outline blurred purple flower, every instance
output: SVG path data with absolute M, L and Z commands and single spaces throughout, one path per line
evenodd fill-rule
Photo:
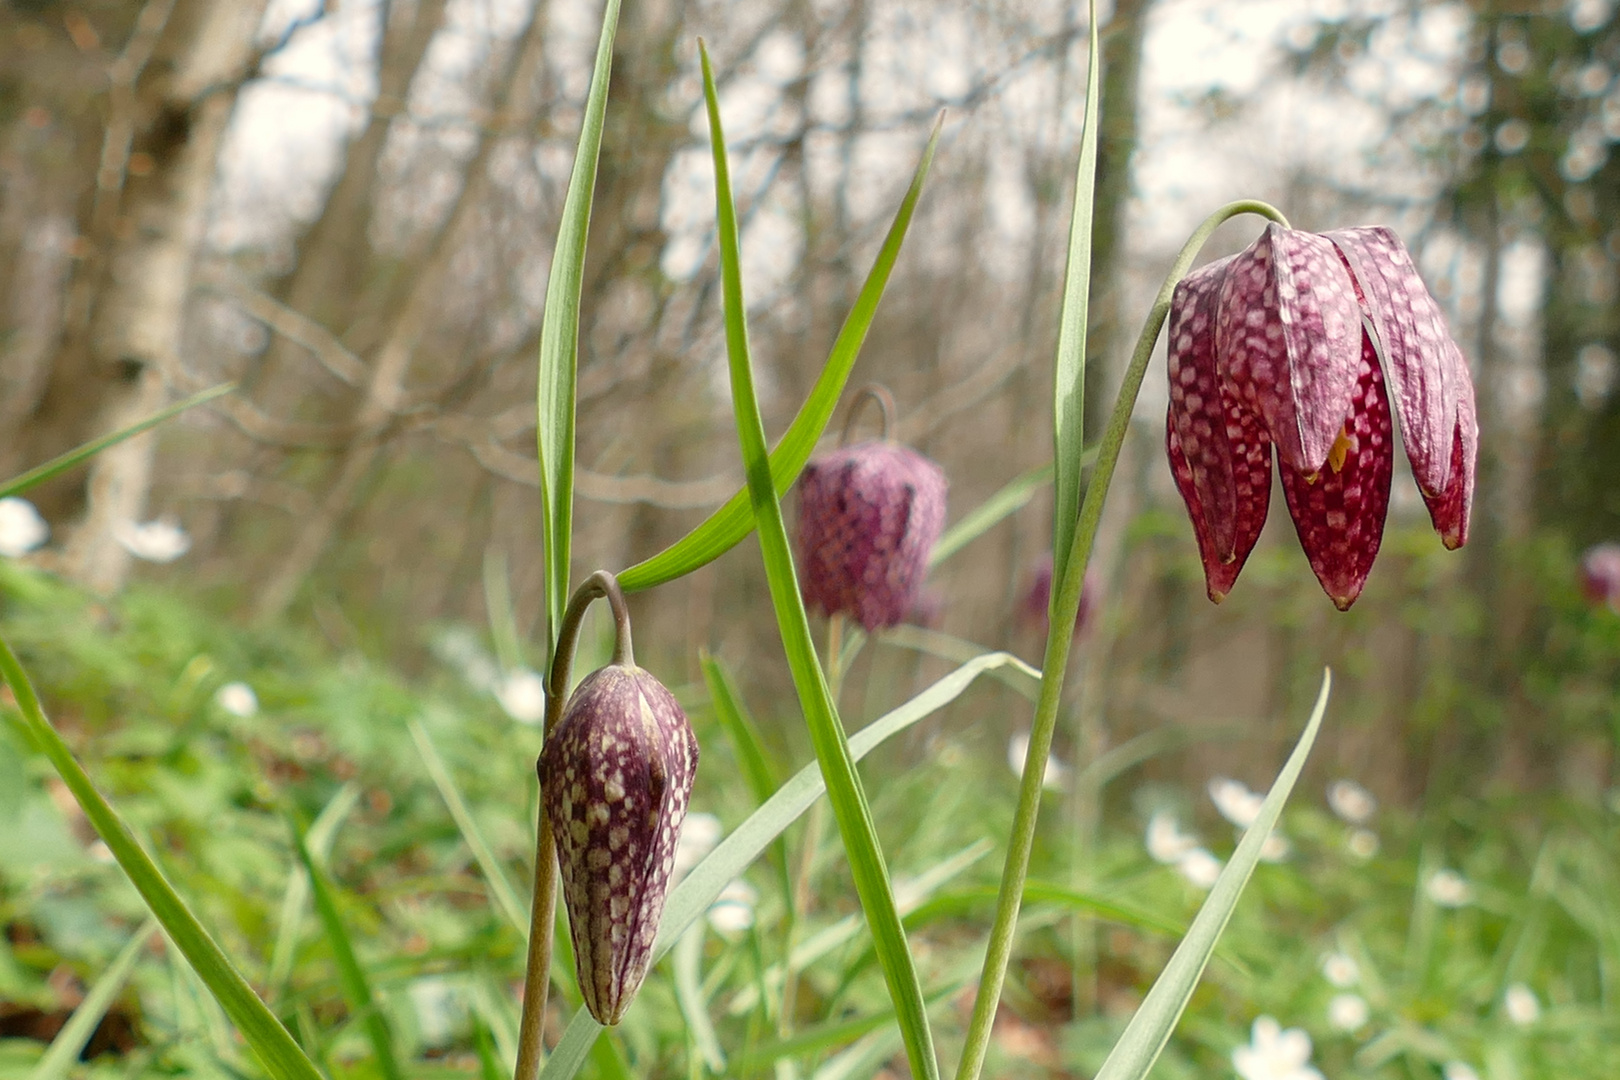
M 807 604 L 830 615 L 842 613 L 855 619 L 868 631 L 897 625 L 912 611 L 922 588 L 930 551 L 943 530 L 947 481 L 939 466 L 917 452 L 888 440 L 873 440 L 839 448 L 810 461 L 799 480 L 798 546 L 801 585 Z
M 614 664 L 590 674 L 575 690 L 554 733 L 547 739 L 539 763 L 541 790 L 556 844 L 581 993 L 593 1017 L 605 1025 L 616 1024 L 636 994 L 647 969 L 674 864 L 698 760 L 698 743 L 683 712 L 671 693 L 647 671 L 632 665 Z
M 1583 593 L 1592 604 L 1604 604 L 1620 615 L 1620 543 L 1609 542 L 1593 546 L 1583 554 L 1580 568 Z
M 1045 630 L 1049 617 L 1052 585 L 1053 559 L 1050 551 L 1038 558 L 1031 569 L 1029 586 L 1025 591 L 1020 610 L 1020 618 Z M 1088 566 L 1084 577 L 1074 630 L 1075 638 L 1083 638 L 1089 634 L 1096 619 L 1100 589 L 1099 577 L 1094 566 Z
M 1465 543 L 1473 490 L 1478 434 L 1470 370 L 1401 240 L 1387 228 L 1358 228 L 1315 234 L 1271 225 L 1247 250 L 1194 271 L 1178 284 L 1172 301 L 1168 340 L 1170 396 L 1166 440 L 1172 471 L 1193 522 L 1211 599 L 1219 603 L 1230 590 L 1265 523 L 1271 490 L 1272 446 L 1276 447 L 1285 499 L 1313 571 L 1338 608 L 1349 609 L 1365 583 L 1382 538 L 1394 457 L 1391 397 L 1398 403 L 1406 452 L 1435 528 L 1449 549 Z

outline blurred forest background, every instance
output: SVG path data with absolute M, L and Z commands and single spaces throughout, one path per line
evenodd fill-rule
M 235 379 L 240 391 L 33 493 L 54 537 L 34 559 L 103 594 L 140 575 L 249 622 L 289 620 L 330 642 L 420 672 L 446 626 L 488 627 L 486 569 L 507 575 L 521 638 L 543 641 L 534 403 L 539 314 L 600 12 L 585 0 L 8 0 L 0 5 L 0 471 L 9 475 L 198 389 Z M 1169 258 L 1198 220 L 1231 197 L 1269 199 L 1305 229 L 1386 222 L 1404 234 L 1475 367 L 1484 436 L 1472 542 L 1449 556 L 1429 531 L 1407 472 L 1398 469 L 1386 549 L 1355 611 L 1341 618 L 1320 594 L 1280 512 L 1234 594 L 1219 611 L 1205 601 L 1189 526 L 1162 463 L 1163 367 L 1151 373 L 1099 551 L 1103 615 L 1077 660 L 1092 746 L 1059 748 L 1082 757 L 1164 722 L 1237 725 L 1263 741 L 1296 731 L 1325 662 L 1342 675 L 1322 760 L 1397 803 L 1489 779 L 1597 794 L 1612 784 L 1614 633 L 1580 603 L 1574 558 L 1587 544 L 1620 537 L 1620 156 L 1620 27 L 1613 2 L 1119 0 L 1105 5 L 1102 137 L 1088 407 L 1098 422 Z M 948 110 L 940 156 L 854 380 L 883 380 L 901 402 L 900 437 L 940 461 L 951 479 L 951 521 L 1050 455 L 1050 372 L 1085 77 L 1083 5 L 1052 0 L 631 0 L 621 20 L 586 273 L 581 334 L 576 576 L 644 559 L 684 533 L 741 483 L 724 373 L 707 143 L 696 64 L 700 34 L 716 59 L 743 218 L 744 269 L 769 431 L 780 432 L 804 397 L 881 240 L 938 110 Z M 699 646 L 724 654 L 764 700 L 791 701 L 752 540 L 701 573 L 633 599 L 643 661 L 672 681 L 695 678 Z M 939 628 L 964 639 L 1036 655 L 1038 630 L 1016 615 L 1050 528 L 1044 494 L 938 574 Z M 935 661 L 869 650 L 859 667 L 872 707 L 903 700 Z M 119 530 L 166 516 L 184 527 L 191 550 L 165 566 L 135 561 Z M 1248 776 L 1256 756 L 1236 747 L 1200 751 L 1199 778 L 1217 766 Z M 1217 234 L 1215 255 L 1242 247 L 1254 230 L 1240 221 Z M 1024 718 L 977 718 L 1012 732 Z

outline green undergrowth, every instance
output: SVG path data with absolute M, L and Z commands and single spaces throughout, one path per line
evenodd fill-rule
M 308 634 L 248 632 L 210 617 L 175 592 L 143 588 L 100 602 L 22 565 L 0 561 L 0 628 L 38 684 L 45 706 L 91 774 L 229 955 L 317 1064 L 332 1077 L 384 1076 L 374 1040 L 384 1030 L 404 1076 L 491 1075 L 510 1062 L 524 943 L 429 771 L 408 724 L 420 723 L 510 888 L 526 903 L 538 730 L 510 719 L 488 688 L 495 649 L 479 630 L 423 631 L 437 660 L 413 680 Z M 1308 773 L 1281 821 L 1291 851 L 1259 868 L 1155 1077 L 1225 1077 L 1258 1015 L 1310 1032 L 1314 1065 L 1330 1078 L 1436 1078 L 1453 1062 L 1501 1080 L 1606 1075 L 1620 1034 L 1620 813 L 1599 794 L 1461 795 L 1442 806 L 1377 810 L 1353 853 L 1352 827 L 1329 812 L 1321 769 Z M 805 1077 L 904 1074 L 900 1038 L 829 815 L 813 812 L 746 872 L 752 925 L 718 911 L 668 954 L 588 1075 L 616 1066 L 640 1077 L 772 1076 L 779 1056 Z M 1205 897 L 1177 868 L 1153 861 L 1142 842 L 1149 817 L 1163 811 L 1222 860 L 1236 840 L 1201 786 L 1197 743 L 1159 753 L 1180 763 L 1177 783 L 1132 766 L 1107 780 L 1097 841 L 1077 868 L 1068 793 L 1051 791 L 987 1076 L 1091 1076 Z M 1008 685 L 983 680 L 949 708 L 879 750 L 862 766 L 943 1057 L 958 1053 L 1017 789 L 1006 763 L 1007 716 L 1027 716 L 1028 706 Z M 33 1075 L 53 1031 L 144 926 L 145 909 L 7 710 L 0 748 L 0 1077 Z M 76 1072 L 92 1077 L 261 1076 L 260 1067 L 174 949 L 159 938 L 139 950 Z M 754 809 L 759 789 L 811 759 L 791 715 L 739 693 L 764 741 L 745 754 L 738 721 L 723 725 L 702 682 L 674 687 L 691 712 L 705 756 L 692 806 L 732 829 Z M 1534 672 L 1585 671 L 1579 716 L 1615 709 L 1589 675 L 1613 660 L 1609 626 L 1569 595 Z M 289 821 L 300 821 L 375 1001 L 359 1010 L 305 884 Z M 788 930 L 788 885 L 802 864 L 813 868 L 805 918 Z M 781 961 L 791 946 L 803 969 L 790 1018 L 781 1017 Z M 220 705 L 219 688 L 239 680 L 256 692 L 258 712 L 238 717 Z M 1349 1031 L 1331 1020 L 1335 997 L 1363 1001 L 1367 1020 Z M 1355 981 L 1335 987 L 1323 972 L 1332 954 L 1354 962 Z M 1247 779 L 1267 780 L 1280 755 Z M 558 1028 L 575 1002 L 555 1004 Z

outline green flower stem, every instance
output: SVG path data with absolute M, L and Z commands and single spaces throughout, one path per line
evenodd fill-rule
M 539 801 L 529 935 L 517 1057 L 513 1080 L 535 1080 L 541 1068 L 543 1025 L 552 957 L 556 902 L 556 849 L 543 796 Z M 612 664 L 634 666 L 633 645 L 626 601 L 613 574 L 599 570 L 588 577 L 574 593 L 562 618 L 547 687 L 543 734 L 548 741 L 561 719 L 567 699 L 572 664 L 584 615 L 593 601 L 606 596 L 613 612 L 616 633 Z
M 1056 722 L 1084 575 L 1101 516 L 1102 506 L 1118 460 L 1149 360 L 1168 313 L 1174 289 L 1190 269 L 1204 243 L 1220 224 L 1239 214 L 1254 213 L 1286 226 L 1286 217 L 1264 202 L 1245 200 L 1224 205 L 1201 224 L 1180 251 L 1148 314 L 1100 443 L 1095 470 L 1087 488 L 1060 583 L 1055 583 L 1054 602 L 1042 668 L 1043 675 L 1006 863 L 1003 870 L 994 921 L 968 1032 L 957 1074 L 958 1080 L 975 1080 L 981 1072 L 1010 957 L 1035 834 L 1044 776 Z

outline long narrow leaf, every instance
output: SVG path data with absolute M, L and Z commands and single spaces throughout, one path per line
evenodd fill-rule
M 9 646 L 0 640 L 0 672 L 11 689 L 35 745 L 48 758 L 151 911 L 273 1077 L 283 1080 L 319 1080 L 320 1074 L 272 1012 L 265 1006 L 174 890 L 113 808 L 108 804 L 45 715 L 31 683 Z
M 289 876 L 283 899 L 277 937 L 272 953 L 266 985 L 268 998 L 273 1002 L 278 1000 L 290 977 L 299 940 L 304 909 L 309 899 L 310 880 L 300 861 L 295 862 Z M 323 860 L 329 856 L 339 826 L 358 801 L 360 794 L 359 786 L 351 781 L 342 786 L 321 811 L 308 831 L 306 842 L 311 854 Z
M 1096 3 L 1092 0 L 1088 17 L 1090 25 L 1086 100 L 1077 172 L 1055 366 L 1054 425 L 1054 457 L 1053 582 L 1061 582 L 1079 515 L 1083 446 L 1084 389 L 1091 272 L 1095 182 L 1097 158 L 1100 65 L 1097 44 Z
M 705 924 L 698 921 L 678 941 L 673 954 L 673 972 L 676 997 L 690 1037 L 711 1073 L 725 1075 L 726 1059 L 708 1010 L 708 1003 L 703 993 L 701 970 Z
M 576 375 L 580 303 L 588 232 L 604 123 L 620 0 L 607 0 L 578 144 L 551 265 L 543 314 L 539 354 L 537 439 L 540 473 L 548 643 L 555 643 L 569 594 L 571 523 L 574 476 Z
M 408 728 L 426 768 L 478 864 L 497 907 L 520 934 L 527 935 L 529 927 L 528 914 L 499 861 L 485 839 L 447 768 L 427 733 L 418 721 L 410 720 Z
M 770 456 L 770 470 L 776 496 L 784 494 L 799 475 L 832 416 L 869 329 L 899 253 L 935 153 L 944 116 L 935 125 L 906 194 L 874 262 L 807 399 Z M 754 527 L 750 496 L 745 486 L 690 533 L 660 553 L 619 573 L 620 587 L 627 592 L 646 589 L 681 576 L 716 559 L 745 538 Z
M 152 415 L 125 427 L 74 448 L 51 460 L 0 484 L 0 498 L 17 495 L 81 464 L 96 454 L 118 443 L 148 430 L 189 409 L 217 398 L 236 389 L 236 383 L 223 383 L 215 386 L 167 407 Z
M 921 986 L 896 905 L 891 882 L 859 773 L 855 770 L 844 730 L 815 650 L 773 481 L 765 436 L 754 385 L 747 336 L 747 317 L 740 274 L 740 247 L 717 95 L 707 52 L 699 42 L 714 162 L 722 290 L 733 406 L 768 585 L 792 676 L 844 845 L 861 906 L 869 923 L 914 1076 L 928 1080 L 938 1076 L 938 1066 Z
M 289 821 L 297 853 L 310 880 L 316 911 L 338 968 L 339 978 L 351 1008 L 363 1023 L 381 1071 L 386 1080 L 404 1080 L 394 1049 L 392 1032 L 358 957 L 339 913 L 332 888 L 322 867 L 312 858 L 303 829 L 294 821 Z
M 748 712 L 728 670 L 717 657 L 705 652 L 700 658 L 704 678 L 718 718 L 737 756 L 738 762 L 758 804 L 766 802 L 777 788 L 779 781 L 774 763 L 759 734 L 757 726 Z
M 762 806 L 733 831 L 672 890 L 668 898 L 653 951 L 653 963 L 657 962 L 695 921 L 702 917 L 727 884 L 757 859 L 772 842 L 816 801 L 826 788 L 817 763 L 802 767 Z M 914 697 L 849 738 L 851 756 L 857 762 L 882 743 L 952 702 L 981 675 L 1007 665 L 1030 671 L 1019 658 L 1000 652 L 983 655 L 947 674 Z M 602 1029 L 587 1010 L 579 1009 L 548 1059 L 540 1080 L 568 1080 L 576 1074 Z
M 943 533 L 930 554 L 929 563 L 930 568 L 936 567 L 972 541 L 1028 503 L 1036 491 L 1053 480 L 1054 466 L 1047 463 L 1014 479 Z M 1094 456 L 1095 451 L 1090 451 L 1087 456 Z
M 122 988 L 141 951 L 158 927 L 156 918 L 148 918 L 130 939 L 108 967 L 100 976 L 57 1034 L 29 1076 L 28 1080 L 61 1080 L 77 1060 Z
M 1331 672 L 1326 672 L 1308 724 L 1251 824 L 1200 909 L 1188 931 L 1111 1052 L 1096 1080 L 1144 1080 L 1162 1051 L 1187 1004 L 1218 941 L 1260 857 L 1262 846 L 1274 827 L 1314 743 L 1325 712 L 1331 688 Z

